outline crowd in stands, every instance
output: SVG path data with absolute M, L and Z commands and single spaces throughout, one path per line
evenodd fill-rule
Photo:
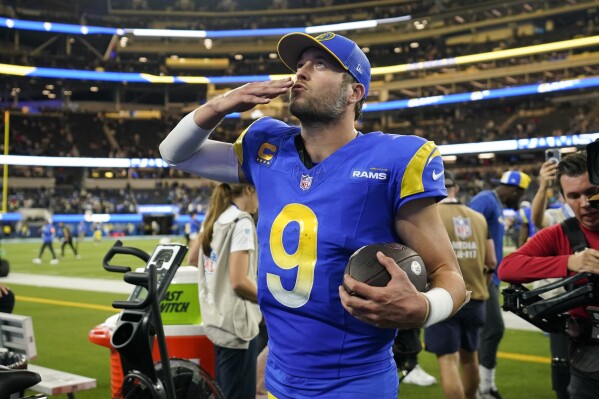
M 378 130 L 398 134 L 414 134 L 423 136 L 440 144 L 450 144 L 565 135 L 595 132 L 599 131 L 599 103 L 592 101 L 578 102 L 552 102 L 550 97 L 535 99 L 504 101 L 493 103 L 470 103 L 465 106 L 437 107 L 432 118 L 430 111 L 423 109 L 404 110 L 395 117 L 398 121 L 382 124 L 380 115 L 366 114 L 359 129 L 365 132 Z M 165 112 L 160 119 L 110 119 L 97 114 L 87 114 L 63 112 L 55 112 L 47 114 L 32 115 L 14 113 L 11 117 L 9 151 L 10 155 L 71 156 L 133 158 L 159 158 L 158 145 L 175 125 L 179 117 Z M 213 132 L 213 137 L 221 141 L 233 142 L 251 121 L 240 119 L 227 119 Z M 39 175 L 39 167 L 27 171 L 30 176 Z
M 203 186 L 191 187 L 177 183 L 168 184 L 158 181 L 154 189 L 90 189 L 70 190 L 63 188 L 9 188 L 7 204 L 9 212 L 17 212 L 23 208 L 38 208 L 49 209 L 52 213 L 69 214 L 133 214 L 138 213 L 138 204 L 170 204 L 178 206 L 180 214 L 205 213 L 212 189 L 212 184 L 207 181 Z
M 54 188 L 20 188 L 18 189 L 9 189 L 8 198 L 8 212 L 16 212 L 22 208 L 43 208 L 55 213 L 72 214 L 77 214 L 92 213 L 97 214 L 110 213 L 114 214 L 137 213 L 136 205 L 137 203 L 135 195 L 129 190 L 73 190 Z
M 441 144 L 449 144 L 564 135 L 599 131 L 599 111 L 597 102 L 554 101 L 556 95 L 548 94 L 541 98 L 513 99 L 454 106 L 406 109 L 390 115 L 365 113 L 359 129 L 364 132 L 380 130 L 394 134 L 416 134 Z M 54 110 L 40 113 L 11 113 L 9 154 L 14 155 L 30 155 L 86 157 L 159 158 L 158 145 L 180 118 L 180 114 L 164 111 L 158 119 L 112 118 L 101 112 L 91 113 Z M 403 2 L 384 6 L 340 0 L 263 0 L 252 2 L 212 0 L 207 1 L 179 0 L 171 3 L 171 11 L 209 11 L 232 12 L 252 9 L 277 10 L 347 6 L 352 12 L 287 13 L 293 26 L 305 26 L 359 19 L 395 17 L 399 15 L 413 15 L 411 23 L 380 25 L 381 32 L 392 31 L 398 34 L 405 30 L 416 31 L 416 21 L 430 20 L 430 24 L 421 29 L 432 29 L 433 22 L 443 21 L 443 27 L 561 7 L 563 2 L 556 0 L 530 1 L 526 7 L 491 2 L 432 0 Z M 211 187 L 191 188 L 184 185 L 159 183 L 152 190 L 101 190 L 91 189 L 71 190 L 63 195 L 54 191 L 71 181 L 56 169 L 37 167 L 10 167 L 11 176 L 56 178 L 57 189 L 38 188 L 11 192 L 11 209 L 37 206 L 61 210 L 65 213 L 130 213 L 140 203 L 169 203 L 179 205 L 182 213 L 204 210 Z M 583 11 L 560 15 L 547 24 L 547 19 L 530 20 L 535 27 L 534 34 L 514 33 L 500 40 L 472 41 L 450 46 L 443 36 L 418 40 L 418 47 L 406 42 L 370 46 L 369 56 L 374 67 L 420 62 L 551 42 L 596 34 L 599 26 L 599 15 Z M 84 1 L 71 12 L 80 13 L 77 21 L 100 26 L 111 20 L 114 26 L 151 27 L 153 22 L 168 28 L 167 19 L 178 22 L 173 28 L 206 29 L 230 29 L 282 27 L 278 13 L 247 17 L 241 14 L 227 18 L 205 17 L 194 25 L 184 26 L 194 18 L 167 13 L 156 18 L 112 15 L 109 10 L 159 10 L 165 5 L 155 0 L 113 0 L 108 2 L 108 9 Z M 161 57 L 148 57 L 147 62 L 140 63 L 137 54 L 109 57 L 106 61 L 99 57 L 90 57 L 86 46 L 73 45 L 68 52 L 64 50 L 64 43 L 58 41 L 61 51 L 56 52 L 52 43 L 32 54 L 24 47 L 0 54 L 0 62 L 68 68 L 197 75 L 202 71 L 168 71 L 162 63 Z M 423 79 L 429 74 L 449 73 L 472 68 L 478 70 L 559 60 L 572 54 L 595 49 L 584 48 L 510 58 L 471 65 L 454 65 L 444 69 L 412 70 L 390 79 Z M 475 157 L 465 157 L 457 162 L 458 178 L 464 182 L 463 195 L 468 195 L 490 185 L 500 169 L 504 170 L 511 160 L 494 161 L 487 166 Z M 264 55 L 248 54 L 242 62 L 233 62 L 225 74 L 287 73 L 279 61 Z M 215 139 L 232 143 L 251 121 L 239 119 L 226 119 L 212 134 Z M 169 169 L 133 169 L 114 178 L 157 179 L 168 177 L 190 177 L 182 172 Z M 505 85 L 516 85 L 540 78 L 536 75 L 505 76 Z M 442 94 L 439 86 L 424 86 L 415 91 L 421 97 Z M 577 71 L 561 71 L 550 72 L 543 80 L 552 81 L 567 78 Z M 456 91 L 478 90 L 470 81 L 445 89 Z M 19 8 L 12 8 L 13 17 L 20 17 L 19 12 L 36 2 L 22 1 Z M 86 37 L 89 43 L 101 45 L 110 38 Z M 391 100 L 405 93 L 388 93 Z
M 599 131 L 599 105 L 591 102 L 573 105 L 568 102 L 553 102 L 540 100 L 516 101 L 512 105 L 500 102 L 493 106 L 476 104 L 472 106 L 438 108 L 433 120 L 426 111 L 410 110 L 403 112 L 400 127 L 382 126 L 378 120 L 365 119 L 359 129 L 364 132 L 379 130 L 397 134 L 417 134 L 441 144 L 449 144 L 564 135 Z M 112 120 L 93 114 L 78 114 L 62 115 L 58 113 L 38 116 L 16 115 L 11 118 L 11 136 L 9 153 L 15 155 L 87 156 L 159 158 L 158 145 L 176 122 L 174 117 L 150 120 Z M 198 188 L 191 188 L 179 183 L 161 183 L 162 179 L 190 178 L 186 173 L 172 169 L 132 169 L 124 173 L 115 173 L 114 179 L 155 179 L 157 183 L 153 189 L 137 190 L 126 189 L 110 190 L 87 189 L 59 191 L 64 184 L 81 184 L 81 177 L 91 178 L 91 168 L 85 175 L 68 178 L 60 168 L 28 167 L 19 166 L 9 168 L 11 177 L 52 177 L 57 188 L 43 188 L 11 190 L 9 201 L 9 212 L 22 208 L 46 208 L 65 213 L 137 213 L 136 204 L 174 204 L 179 206 L 181 214 L 204 211 L 210 195 L 211 186 L 207 184 Z M 456 169 L 457 178 L 463 181 L 461 195 L 470 196 L 482 189 L 490 187 L 500 171 L 513 166 L 522 167 L 522 160 L 505 156 L 493 161 L 480 160 L 475 156 L 460 156 L 457 163 L 447 167 Z M 249 122 L 238 119 L 226 119 L 213 134 L 217 140 L 233 142 Z M 535 175 L 539 165 L 531 161 L 530 174 Z M 114 138 L 109 141 L 107 134 Z
M 89 42 L 102 50 L 109 46 L 110 36 L 85 38 L 89 45 L 78 44 L 76 40 L 67 53 L 61 41 L 33 53 L 22 43 L 19 50 L 0 53 L 0 61 L 22 65 L 33 65 L 49 67 L 148 73 L 159 75 L 244 75 L 280 73 L 286 72 L 279 60 L 270 58 L 265 54 L 245 54 L 243 61 L 235 61 L 231 53 L 230 67 L 225 70 L 169 70 L 163 62 L 166 56 L 147 57 L 140 63 L 141 54 L 113 52 L 109 58 L 90 57 Z M 577 12 L 551 19 L 551 27 L 547 27 L 544 19 L 532 22 L 534 30 L 526 34 L 516 31 L 503 39 L 489 38 L 483 42 L 477 40 L 449 45 L 445 37 L 431 37 L 417 40 L 418 46 L 414 47 L 412 42 L 396 42 L 369 46 L 369 56 L 374 67 L 430 61 L 453 57 L 564 40 L 580 37 L 581 33 L 592 35 L 597 33 L 599 18 L 595 13 Z M 523 8 L 514 9 L 512 5 L 486 4 L 474 8 L 475 2 L 455 2 L 430 0 L 382 6 L 370 6 L 365 14 L 375 18 L 395 17 L 401 15 L 413 15 L 412 21 L 426 20 L 441 15 L 445 26 L 456 22 L 456 15 L 465 20 L 461 23 L 518 14 L 561 6 L 561 1 L 533 1 L 529 3 L 530 11 Z M 236 22 L 236 18 L 200 18 L 204 21 L 228 25 L 219 27 L 197 26 L 197 19 L 186 16 L 183 22 L 175 24 L 177 29 L 250 29 L 275 27 L 268 24 L 276 23 L 278 27 L 283 27 L 279 15 L 244 16 L 244 22 Z M 475 64 L 476 69 L 497 68 L 515 65 L 530 64 L 564 58 L 571 54 L 590 50 L 590 46 L 579 49 L 574 48 L 558 52 L 526 56 Z M 261 9 L 316 8 L 333 5 L 344 5 L 345 1 L 326 0 L 293 2 L 277 5 L 280 0 L 245 3 L 230 0 L 234 7 L 244 11 L 247 7 Z M 112 2 L 112 9 L 126 8 L 156 10 L 165 8 L 162 2 L 132 0 Z M 219 10 L 225 2 L 217 0 L 214 6 L 189 0 L 174 2 L 174 8 L 183 7 L 192 10 Z M 410 23 L 380 25 L 381 33 L 388 29 L 399 35 L 406 30 L 411 31 L 418 30 Z M 439 74 L 439 69 L 410 71 L 398 78 L 420 79 L 427 74 Z M 305 20 L 289 22 L 289 26 L 309 26 L 315 24 Z M 473 65 L 455 65 L 442 73 L 469 68 Z M 351 13 L 331 12 L 329 19 L 339 15 L 352 19 Z M 522 82 L 536 78 L 523 75 L 511 77 Z M 423 96 L 439 94 L 434 87 L 422 92 Z M 137 22 L 134 16 L 126 21 L 130 24 Z M 559 80 L 561 72 L 556 72 L 555 80 Z M 156 21 L 146 17 L 141 22 Z M 312 15 L 301 14 L 304 20 Z M 423 29 L 432 29 L 433 22 Z M 298 17 L 292 13 L 285 18 Z

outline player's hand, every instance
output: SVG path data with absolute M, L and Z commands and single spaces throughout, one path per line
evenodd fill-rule
M 344 277 L 344 283 L 355 295 L 349 295 L 343 286 L 339 286 L 339 293 L 342 305 L 348 312 L 361 321 L 383 328 L 412 328 L 421 327 L 425 318 L 427 305 L 426 300 L 411 282 L 406 272 L 399 268 L 393 259 L 378 252 L 377 257 L 380 263 L 384 265 L 392 277 L 386 287 L 374 287 L 358 281 L 347 274 Z
M 229 91 L 222 95 L 211 100 L 206 104 L 212 106 L 216 113 L 224 116 L 234 112 L 244 112 L 249 110 L 260 104 L 268 104 L 273 99 L 288 92 L 293 85 L 293 81 L 289 76 L 287 78 L 269 81 L 248 83 L 244 85 Z
M 541 188 L 546 188 L 550 186 L 555 182 L 557 169 L 558 164 L 551 160 L 544 162 L 541 167 L 539 174 L 539 182 Z
M 0 285 L 0 297 L 2 297 L 8 294 L 9 290 L 8 286 Z
M 599 274 L 599 251 L 591 248 L 586 248 L 586 249 L 575 254 L 569 256 L 567 265 L 569 270 L 576 272 L 588 272 L 596 274 Z

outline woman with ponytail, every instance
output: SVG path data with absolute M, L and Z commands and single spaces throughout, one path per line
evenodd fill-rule
M 199 253 L 198 259 L 200 302 L 203 323 L 206 334 L 215 346 L 216 366 L 216 378 L 227 399 L 255 399 L 257 349 L 257 337 L 262 316 L 257 305 L 257 238 L 255 226 L 251 213 L 255 213 L 259 207 L 255 187 L 248 185 L 222 183 L 215 188 L 211 197 L 209 208 L 198 239 Z

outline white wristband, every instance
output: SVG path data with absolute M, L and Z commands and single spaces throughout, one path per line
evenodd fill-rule
M 444 320 L 450 316 L 453 309 L 453 300 L 448 291 L 443 288 L 436 287 L 422 294 L 427 298 L 429 305 L 429 313 L 427 319 L 422 327 L 429 327 L 434 324 Z

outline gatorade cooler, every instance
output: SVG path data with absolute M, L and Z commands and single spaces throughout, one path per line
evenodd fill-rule
M 178 269 L 169 286 L 164 299 L 160 304 L 162 320 L 166 331 L 166 326 L 171 325 L 197 325 L 201 324 L 201 317 L 198 290 L 198 271 L 196 267 L 190 266 L 183 266 Z
M 114 324 L 119 315 L 117 314 L 107 319 L 105 323 L 98 325 L 88 332 L 88 337 L 89 341 L 95 344 L 109 348 L 110 352 L 111 384 L 111 397 L 114 398 L 122 386 L 123 380 L 123 375 L 121 366 L 120 355 L 111 345 L 111 335 L 114 329 Z M 110 322 L 112 322 L 112 326 L 108 327 Z M 112 317 L 116 320 L 111 321 Z
M 215 358 L 213 345 L 204 333 L 201 321 L 198 292 L 198 279 L 197 268 L 190 266 L 182 266 L 177 271 L 160 306 L 164 327 L 169 357 L 177 357 L 191 360 L 199 364 L 213 377 L 215 377 Z M 113 398 L 122 386 L 123 378 L 120 356 L 117 350 L 112 347 L 110 339 L 118 321 L 119 314 L 115 314 L 107 319 L 104 323 L 98 325 L 87 334 L 90 342 L 106 347 L 110 349 L 111 384 Z M 155 340 L 153 350 L 153 357 L 156 362 L 160 357 L 157 343 Z

